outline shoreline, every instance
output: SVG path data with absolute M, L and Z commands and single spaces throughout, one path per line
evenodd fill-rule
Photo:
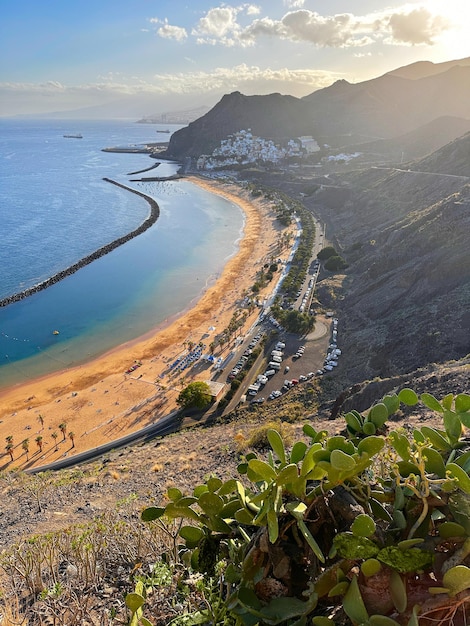
M 0 439 L 14 434 L 15 449 L 13 462 L 3 449 L 0 453 L 0 469 L 19 466 L 24 469 L 47 464 L 62 457 L 86 450 L 134 431 L 157 421 L 173 409 L 178 392 L 191 380 L 206 380 L 212 377 L 211 364 L 199 362 L 183 376 L 176 377 L 171 374 L 169 366 L 177 356 L 187 351 L 187 341 L 204 343 L 206 352 L 218 333 L 225 329 L 247 290 L 253 283 L 259 267 L 271 257 L 277 247 L 279 226 L 274 224 L 276 218 L 271 206 L 263 199 L 253 199 L 239 186 L 192 176 L 187 180 L 235 203 L 244 213 L 244 227 L 237 252 L 228 259 L 220 275 L 209 278 L 201 293 L 189 305 L 140 337 L 115 347 L 99 357 L 88 362 L 0 390 Z M 67 431 L 75 434 L 72 442 L 65 438 L 55 445 L 51 437 L 61 422 L 67 422 Z M 225 357 L 232 348 L 218 345 L 213 355 Z M 258 314 L 257 310 L 247 316 L 244 331 L 253 324 Z M 31 452 L 27 460 L 21 445 L 27 437 Z M 139 366 L 130 374 L 125 372 L 136 362 Z M 42 437 L 40 451 L 37 437 Z M 45 423 L 39 429 L 41 416 Z
M 150 213 L 137 228 L 101 247 L 73 264 L 41 282 L 20 292 L 15 293 L 0 300 L 0 307 L 5 307 L 12 303 L 20 301 L 36 293 L 46 289 L 76 272 L 80 269 L 109 253 L 120 246 L 141 234 L 157 222 L 160 214 L 160 210 L 157 202 L 149 196 L 141 192 L 109 178 L 105 177 L 103 180 L 133 193 L 141 197 L 147 201 L 150 206 Z

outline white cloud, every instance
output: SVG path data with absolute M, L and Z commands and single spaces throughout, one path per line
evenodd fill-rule
M 242 64 L 233 67 L 219 67 L 211 71 L 193 71 L 170 74 L 155 74 L 150 80 L 113 74 L 101 77 L 100 82 L 75 86 L 68 86 L 55 81 L 49 81 L 43 84 L 23 83 L 0 83 L 0 100 L 2 104 L 0 115 L 9 115 L 33 110 L 37 112 L 66 110 L 111 102 L 124 97 L 148 95 L 158 97 L 178 96 L 174 102 L 179 102 L 180 96 L 201 94 L 215 101 L 225 93 L 239 90 L 247 94 L 264 94 L 279 91 L 300 97 L 320 88 L 328 86 L 340 76 L 334 73 L 303 69 L 290 70 L 286 68 L 274 69 Z
M 437 37 L 450 27 L 450 22 L 445 18 L 441 16 L 432 14 L 424 7 L 413 10 L 408 13 L 395 13 L 390 16 L 389 23 L 393 39 L 397 42 L 407 43 L 412 45 L 421 44 L 432 45 Z
M 374 12 L 362 16 L 349 13 L 342 13 L 331 15 L 324 15 L 302 8 L 305 0 L 285 0 L 284 4 L 291 9 L 281 19 L 277 20 L 267 17 L 253 19 L 245 26 L 240 23 L 240 16 L 251 17 L 260 13 L 258 6 L 248 4 L 233 6 L 225 4 L 208 10 L 192 29 L 191 34 L 198 44 L 247 47 L 255 45 L 261 39 L 267 37 L 298 42 L 305 42 L 320 47 L 340 48 L 361 47 L 377 42 L 394 45 L 413 44 L 425 44 L 432 45 L 437 37 L 450 27 L 450 22 L 442 16 L 423 7 L 412 8 L 408 5 L 380 12 Z
M 261 10 L 259 6 L 253 5 L 246 5 L 245 9 L 247 15 L 256 15 L 260 14 Z
M 284 0 L 284 5 L 288 7 L 289 8 L 301 8 L 305 5 L 305 0 Z
M 150 18 L 149 22 L 153 24 L 162 24 L 162 26 L 158 28 L 156 32 L 160 37 L 168 39 L 172 39 L 180 42 L 185 40 L 189 36 L 185 28 L 174 25 L 170 25 L 167 19 L 162 20 L 158 18 Z
M 158 35 L 163 38 L 169 39 L 173 39 L 177 41 L 184 41 L 188 36 L 187 32 L 186 32 L 185 28 L 174 26 L 167 24 L 164 25 L 157 30 Z
M 220 6 L 222 7 L 210 9 L 204 17 L 200 18 L 192 33 L 197 39 L 197 44 L 209 44 L 214 45 L 217 43 L 230 47 L 234 45 L 239 38 L 241 27 L 237 21 L 237 16 L 240 11 L 239 7 Z

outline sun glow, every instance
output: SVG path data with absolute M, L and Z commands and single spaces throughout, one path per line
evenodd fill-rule
M 448 60 L 462 58 L 470 55 L 470 0 L 427 0 L 419 3 L 434 14 L 444 17 L 449 23 L 449 28 L 442 33 L 436 41 L 436 48 L 438 48 L 441 56 L 444 54 Z

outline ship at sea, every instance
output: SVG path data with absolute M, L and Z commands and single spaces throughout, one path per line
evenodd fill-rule
M 76 134 L 64 134 L 63 137 L 66 138 L 72 138 L 81 139 L 83 138 L 82 134 L 78 133 Z

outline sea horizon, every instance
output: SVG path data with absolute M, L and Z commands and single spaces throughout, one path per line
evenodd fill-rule
M 0 278 L 0 298 L 25 289 L 67 267 L 103 245 L 134 230 L 149 215 L 149 205 L 142 197 L 102 181 L 108 177 L 154 199 L 159 207 L 160 217 L 148 230 L 55 284 L 22 300 L 0 308 L 0 389 L 91 360 L 123 343 L 139 338 L 187 309 L 219 275 L 228 259 L 236 252 L 243 229 L 244 217 L 240 207 L 185 180 L 130 182 L 130 173 L 146 169 L 157 163 L 146 154 L 105 153 L 101 148 L 155 142 L 153 126 L 120 121 L 90 122 L 82 120 L 28 121 L 22 123 L 15 119 L 9 128 L 15 133 L 25 132 L 23 154 L 16 136 L 11 145 L 2 145 L 4 157 L 18 160 L 8 168 L 2 167 L 2 202 L 0 208 L 0 226 L 5 234 L 5 247 L 0 253 L 0 264 L 7 269 Z M 152 175 L 170 176 L 176 172 L 178 164 L 162 161 Z M 81 134 L 83 139 L 63 137 L 66 128 Z

